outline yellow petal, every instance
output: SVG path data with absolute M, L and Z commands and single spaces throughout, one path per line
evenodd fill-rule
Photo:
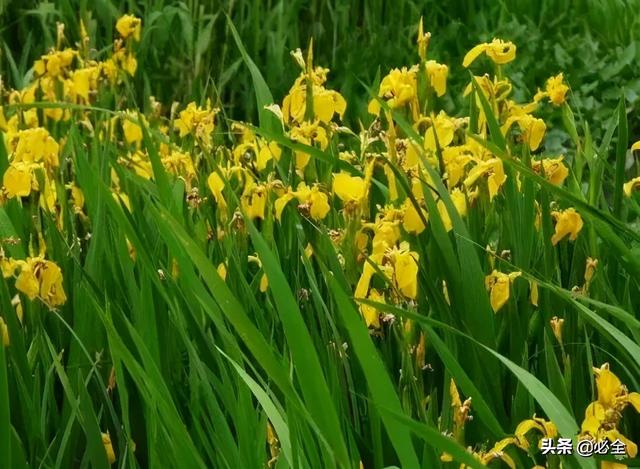
M 373 98 L 369 103 L 367 109 L 368 113 L 377 116 L 379 116 L 381 107 L 380 104 L 376 98 Z
M 32 176 L 31 171 L 25 167 L 21 168 L 17 168 L 12 165 L 7 168 L 3 177 L 3 184 L 9 198 L 18 197 L 27 197 L 31 192 L 31 186 Z
M 367 327 L 371 327 L 376 329 L 380 328 L 380 324 L 379 319 L 380 314 L 378 310 L 373 306 L 365 304 L 360 304 L 360 310 L 363 317 L 367 326 Z M 384 295 L 379 292 L 375 289 L 371 289 L 367 299 L 373 302 L 382 303 L 386 303 Z
M 311 244 L 309 243 L 308 242 L 304 250 L 305 257 L 306 256 L 310 260 L 313 254 L 313 248 Z
M 533 118 L 530 123 L 530 126 L 526 129 L 525 134 L 525 138 L 531 150 L 534 151 L 538 149 L 546 131 L 546 125 L 542 119 Z
M 520 272 L 515 272 L 508 275 L 495 270 L 485 278 L 485 283 L 490 292 L 490 301 L 494 312 L 498 312 L 506 303 L 510 296 L 510 285 L 514 278 L 520 275 Z
M 260 285 L 259 287 L 261 292 L 263 293 L 267 291 L 269 283 L 268 284 L 268 279 L 266 273 L 263 273 L 263 274 L 260 281 Z
M 552 238 L 552 244 L 555 245 L 565 237 L 568 235 L 570 240 L 575 241 L 583 226 L 583 222 L 580 214 L 576 212 L 574 208 L 570 208 L 560 212 L 556 211 L 552 212 L 552 216 L 556 219 L 555 232 Z
M 45 261 L 45 265 L 41 267 L 40 280 L 40 296 L 47 305 L 51 307 L 59 306 L 65 303 L 66 297 L 63 287 L 63 279 L 61 269 L 54 263 L 50 261 Z
M 451 231 L 453 226 L 452 227 L 452 222 L 448 211 L 443 201 L 439 200 L 437 203 L 437 208 L 444 227 L 447 232 Z
M 285 207 L 294 197 L 293 193 L 287 192 L 276 200 L 274 204 L 275 212 L 275 217 L 278 222 L 282 221 L 281 220 L 282 213 Z
M 313 110 L 316 116 L 321 122 L 328 123 L 332 118 L 335 111 L 333 98 L 330 93 L 325 91 L 325 92 L 318 94 L 313 97 Z
M 35 299 L 39 292 L 39 283 L 32 270 L 30 266 L 23 266 L 23 267 L 17 279 L 15 284 L 16 288 L 27 296 L 31 300 Z
M 568 92 L 569 88 L 564 82 L 563 72 L 556 76 L 549 78 L 546 83 L 546 93 L 550 100 L 553 105 L 558 106 L 562 105 L 565 101 L 566 97 L 566 93 Z
M 555 185 L 561 185 L 568 175 L 568 168 L 563 163 L 563 158 L 562 156 L 558 158 L 546 158 L 542 160 L 537 160 L 532 162 L 532 169 L 538 173 L 543 173 L 545 178 Z
M 8 278 L 13 276 L 16 270 L 21 266 L 24 261 L 18 261 L 14 259 L 10 258 L 2 257 L 0 255 L 0 264 L 2 272 L 4 278 Z
M 398 193 L 395 174 L 392 169 L 389 165 L 384 165 L 384 172 L 387 178 L 388 183 L 389 197 L 390 201 L 395 201 L 398 197 Z
M 448 453 L 444 453 L 440 456 L 440 460 L 443 462 L 451 462 L 453 461 L 453 457 L 449 454 Z
M 424 149 L 429 150 L 436 151 L 436 138 L 440 148 L 444 148 L 451 144 L 454 138 L 455 126 L 451 119 L 443 112 L 441 111 L 432 122 L 432 125 L 426 131 L 424 139 Z
M 367 295 L 372 277 L 375 272 L 374 268 L 370 265 L 369 261 L 365 261 L 362 273 L 359 279 L 354 292 L 354 298 L 365 298 Z
M 449 391 L 451 399 L 451 406 L 454 407 L 460 407 L 462 406 L 462 402 L 456 385 L 454 379 L 453 381 L 453 377 L 450 381 Z
M 108 462 L 111 466 L 117 459 L 113 448 L 109 433 L 101 433 L 102 442 L 107 456 Z
M 310 215 L 313 219 L 318 220 L 324 219 L 329 212 L 330 208 L 328 201 L 328 195 L 320 191 L 317 187 L 315 187 L 311 192 L 309 199 L 310 205 Z
M 596 371 L 596 383 L 598 399 L 605 409 L 613 407 L 616 401 L 616 399 L 623 389 L 622 383 L 618 377 L 612 372 L 610 370 L 608 366 L 604 366 Z
M 126 142 L 130 144 L 138 144 L 142 141 L 143 137 L 142 131 L 141 127 L 137 124 L 125 119 L 122 123 L 123 130 Z
M 222 192 L 225 186 L 224 180 L 220 177 L 218 173 L 214 171 L 209 176 L 207 180 L 208 186 L 213 195 L 216 202 L 222 208 L 226 207 L 226 203 L 224 198 Z
M 537 307 L 539 304 L 538 305 L 539 296 L 538 285 L 536 281 L 530 281 L 530 300 L 532 304 L 533 305 Z
M 299 171 L 303 171 L 308 164 L 310 160 L 311 156 L 307 153 L 303 151 L 295 151 L 295 165 L 297 170 Z
M 486 42 L 481 44 L 477 45 L 467 52 L 463 60 L 463 67 L 467 68 L 470 64 L 476 60 L 480 55 L 486 51 L 487 47 Z
M 628 469 L 628 465 L 620 463 L 613 461 L 606 461 L 604 460 L 600 462 L 600 469 Z
M 365 184 L 363 178 L 356 176 L 352 176 L 347 173 L 339 173 L 333 175 L 333 192 L 344 202 L 359 202 L 364 198 L 365 192 Z
M 407 198 L 404 203 L 403 207 L 404 209 L 403 226 L 406 231 L 413 234 L 420 234 L 426 227 L 423 222 L 419 214 L 411 200 Z M 422 213 L 426 220 L 427 215 L 424 210 L 420 209 Z
M 635 458 L 638 452 L 638 448 L 636 444 L 632 441 L 627 438 L 616 429 L 605 431 L 605 437 L 611 441 L 619 440 L 624 443 L 628 457 Z
M 226 279 L 227 273 L 227 269 L 224 263 L 220 263 L 217 268 L 217 272 L 218 274 L 222 279 L 224 282 Z
M 408 298 L 415 299 L 417 295 L 417 275 L 418 273 L 417 254 L 409 252 L 403 252 L 396 255 L 394 269 L 397 285 L 401 292 Z
M 116 25 L 116 29 L 122 38 L 126 39 L 132 36 L 135 41 L 140 41 L 141 23 L 140 19 L 132 15 L 125 15 L 118 19 Z
M 80 188 L 74 184 L 71 187 L 71 198 L 75 213 L 76 212 L 81 212 L 84 206 L 84 200 L 85 202 L 84 194 Z
M 500 65 L 508 63 L 515 59 L 516 51 L 516 47 L 513 43 L 505 41 L 498 39 L 493 39 L 493 41 L 486 45 L 486 54 L 491 58 L 493 62 Z
M 437 63 L 436 61 L 430 60 L 425 64 L 427 75 L 430 81 L 431 86 L 435 90 L 438 97 L 439 97 L 445 94 L 446 90 L 448 72 L 448 68 L 446 65 Z
M 0 317 L 0 338 L 1 336 L 3 346 L 6 347 L 10 345 L 10 340 L 8 328 L 2 317 Z
M 623 190 L 625 194 L 627 197 L 631 197 L 633 191 L 638 189 L 639 187 L 640 189 L 640 176 L 634 178 L 627 182 L 623 185 Z
M 636 411 L 640 413 L 640 394 L 636 392 L 632 392 L 628 394 L 627 398 L 629 403 L 634 407 Z

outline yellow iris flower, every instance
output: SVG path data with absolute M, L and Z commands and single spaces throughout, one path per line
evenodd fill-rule
M 424 146 L 425 150 L 429 150 L 434 152 L 437 150 L 436 139 L 439 147 L 444 148 L 450 145 L 453 140 L 456 127 L 454 120 L 449 117 L 444 111 L 440 111 L 437 116 L 430 118 L 425 118 L 417 123 L 418 126 L 423 121 L 429 125 L 425 131 L 424 140 Z
M 472 454 L 480 463 L 486 466 L 496 459 L 502 460 L 510 469 L 515 469 L 516 467 L 515 461 L 505 451 L 506 448 L 511 445 L 516 443 L 516 439 L 512 437 L 506 437 L 496 443 L 493 447 L 486 451 L 473 451 Z M 445 452 L 440 459 L 444 462 L 449 462 L 453 461 L 452 456 Z M 465 469 L 469 466 L 465 464 L 461 464 L 458 469 Z
M 282 151 L 279 145 L 274 142 L 268 142 L 264 139 L 255 135 L 255 133 L 248 127 L 242 124 L 234 123 L 232 129 L 240 132 L 240 143 L 234 147 L 232 153 L 234 161 L 237 165 L 242 165 L 255 164 L 255 168 L 259 171 L 264 170 L 272 159 L 279 161 Z
M 342 118 L 346 110 L 347 103 L 343 96 L 336 91 L 327 89 L 322 85 L 323 81 L 320 83 L 312 85 L 313 103 L 313 110 L 314 118 L 324 123 L 329 123 L 336 114 Z M 284 121 L 288 123 L 291 121 L 297 124 L 302 123 L 305 119 L 305 115 L 307 111 L 307 106 L 306 102 L 307 96 L 306 74 L 302 74 L 296 81 L 283 101 L 282 112 Z
M 562 333 L 563 327 L 565 320 L 556 316 L 554 316 L 550 321 L 550 326 L 554 335 L 560 344 L 561 342 L 562 344 Z
M 257 183 L 250 177 L 245 183 L 245 185 L 241 199 L 241 204 L 248 217 L 251 219 L 264 219 L 267 199 L 267 189 L 265 185 Z
M 62 272 L 59 266 L 51 261 L 44 259 L 43 254 L 35 257 L 30 257 L 24 260 L 3 259 L 3 276 L 6 278 L 13 276 L 17 270 L 20 270 L 15 283 L 16 289 L 23 293 L 31 300 L 38 298 L 42 300 L 48 307 L 53 308 L 61 305 L 66 302 L 66 297 L 63 285 L 63 279 Z
M 275 212 L 275 217 L 277 221 L 281 221 L 282 212 L 287 204 L 295 198 L 299 203 L 299 209 L 315 220 L 321 220 L 326 217 L 330 210 L 328 195 L 320 190 L 319 186 L 316 184 L 310 187 L 302 181 L 298 186 L 296 191 L 288 190 L 276 200 L 274 204 Z
M 460 397 L 455 381 L 451 378 L 450 382 L 449 391 L 451 399 L 451 406 L 453 409 L 453 434 L 455 439 L 461 442 L 463 435 L 465 423 L 473 418 L 470 415 L 472 399 L 468 398 L 463 402 Z
M 98 81 L 100 74 L 100 69 L 97 65 L 73 71 L 70 75 L 70 80 L 65 81 L 66 93 L 69 96 L 75 101 L 87 104 L 90 99 L 90 93 L 95 91 L 98 86 Z
M 506 274 L 494 269 L 492 273 L 485 278 L 485 285 L 488 291 L 490 291 L 490 300 L 493 310 L 497 313 L 507 302 L 510 296 L 510 287 L 514 280 L 521 275 L 521 272 L 514 272 Z
M 568 92 L 569 88 L 564 82 L 564 78 L 562 73 L 548 79 L 546 83 L 546 87 L 545 91 L 553 105 L 558 106 L 562 105 L 565 101 L 566 97 L 566 93 Z
M 431 36 L 431 32 L 424 32 L 423 22 L 423 18 L 421 17 L 419 22 L 417 39 L 418 51 L 419 56 L 423 62 L 426 59 L 428 46 L 430 41 Z
M 308 122 L 304 122 L 298 126 L 292 128 L 289 135 L 292 140 L 306 145 L 318 147 L 322 150 L 325 150 L 329 144 L 329 140 L 327 132 L 324 127 L 322 127 L 318 121 L 312 123 Z M 303 171 L 309 162 L 311 157 L 311 155 L 304 151 L 295 150 L 295 163 L 297 171 Z
M 378 97 L 386 101 L 387 105 L 392 109 L 399 108 L 408 105 L 417 106 L 417 67 L 408 68 L 404 67 L 401 69 L 392 69 L 387 76 L 384 77 L 380 84 Z M 372 99 L 368 106 L 368 112 L 377 116 L 380 112 L 380 105 L 377 99 Z
M 143 139 L 143 134 L 142 129 L 138 123 L 138 116 L 133 112 L 126 112 L 121 120 L 122 128 L 125 139 L 128 144 L 132 144 L 138 146 L 140 145 Z M 148 123 L 144 122 L 145 126 Z
M 268 278 L 265 272 L 263 272 L 260 279 L 259 288 L 260 292 L 265 293 L 267 290 L 269 285 Z M 262 265 L 261 261 L 257 255 L 248 255 L 248 261 L 256 264 L 262 270 Z
M 541 119 L 536 118 L 528 114 L 522 114 L 509 117 L 501 128 L 503 135 L 507 133 L 513 124 L 517 123 L 522 133 L 522 139 L 529 147 L 531 151 L 536 151 L 539 147 L 544 137 L 546 130 L 546 123 Z
M 215 129 L 215 116 L 220 110 L 216 108 L 212 108 L 208 99 L 204 107 L 197 106 L 195 102 L 189 103 L 185 109 L 179 113 L 179 117 L 174 122 L 175 129 L 179 131 L 180 138 L 190 134 L 196 138 L 196 141 L 206 149 L 211 147 L 210 139 Z
M 467 145 L 463 145 L 459 146 L 450 146 L 443 149 L 442 154 L 443 161 L 445 165 L 447 183 L 450 188 L 456 186 L 461 181 L 465 174 L 468 163 L 472 161 L 473 157 L 473 153 Z
M 557 75 L 549 78 L 546 82 L 544 91 L 539 90 L 534 97 L 534 102 L 538 102 L 547 97 L 554 106 L 561 106 L 566 100 L 566 95 L 570 88 L 565 83 L 563 73 Z
M 569 208 L 563 211 L 554 211 L 550 213 L 556 222 L 555 228 L 555 232 L 551 240 L 553 245 L 555 245 L 565 237 L 568 236 L 571 241 L 575 241 L 583 226 L 583 222 L 579 213 L 573 208 Z
M 537 430 L 543 437 L 555 439 L 558 435 L 558 431 L 556 425 L 549 421 L 547 421 L 534 415 L 532 419 L 525 420 L 516 427 L 515 434 L 518 446 L 525 450 L 528 450 L 530 446 L 526 435 L 532 430 Z
M 120 35 L 123 39 L 127 39 L 131 36 L 136 42 L 140 42 L 141 26 L 141 19 L 136 17 L 132 15 L 124 15 L 120 18 L 119 18 L 116 24 L 116 29 Z
M 30 129 L 26 129 L 18 132 L 15 145 L 10 145 L 10 149 L 13 150 L 10 156 L 10 162 L 43 163 L 46 168 L 57 168 L 59 165 L 59 145 L 46 129 L 41 127 L 38 127 Z
M 446 92 L 448 72 L 448 66 L 437 62 L 433 60 L 428 60 L 425 64 L 426 73 L 431 86 L 435 91 L 438 97 L 443 96 Z
M 473 62 L 483 53 L 487 55 L 493 62 L 499 65 L 509 63 L 515 59 L 516 51 L 516 47 L 513 43 L 501 40 L 502 39 L 494 39 L 489 43 L 482 43 L 472 48 L 465 56 L 463 60 L 463 67 L 467 68 Z
M 627 454 L 632 458 L 636 457 L 638 450 L 637 445 L 619 432 L 617 427 L 622 417 L 623 410 L 630 404 L 638 412 L 640 412 L 640 395 L 636 392 L 629 392 L 616 375 L 610 371 L 609 363 L 605 363 L 599 368 L 593 369 L 596 378 L 597 400 L 589 404 L 585 412 L 585 418 L 581 427 L 581 437 L 597 440 L 607 439 L 611 441 L 619 440 L 625 443 Z
M 415 299 L 417 295 L 418 282 L 417 281 L 419 255 L 411 250 L 408 242 L 401 242 L 400 245 L 385 249 L 384 252 L 380 252 L 380 248 L 376 251 L 374 236 L 374 252 L 370 257 L 370 261 L 377 265 L 386 277 L 397 289 L 404 297 L 411 299 Z M 354 298 L 366 298 L 368 293 L 371 280 L 376 271 L 370 262 L 366 261 L 363 267 L 363 271 L 356 287 L 354 294 Z
M 546 179 L 553 184 L 558 186 L 562 184 L 568 175 L 569 172 L 567 167 L 562 162 L 565 157 L 561 156 L 557 158 L 545 158 L 541 160 L 536 160 L 532 161 L 532 169 L 539 174 L 543 174 Z
M 487 180 L 490 199 L 491 201 L 495 197 L 507 178 L 502 161 L 498 158 L 494 158 L 484 161 L 478 161 L 474 167 L 469 171 L 463 183 L 468 188 L 472 187 L 481 176 L 488 175 Z

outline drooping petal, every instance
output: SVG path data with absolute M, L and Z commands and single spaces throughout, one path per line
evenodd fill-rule
M 487 46 L 486 42 L 481 44 L 477 45 L 467 52 L 463 60 L 463 67 L 467 68 L 472 63 L 483 53 L 487 50 Z

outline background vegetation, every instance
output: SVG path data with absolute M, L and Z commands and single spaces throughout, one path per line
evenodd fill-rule
M 637 74 L 637 65 L 640 61 L 640 0 L 550 0 L 530 1 L 508 0 L 423 0 L 357 0 L 353 2 L 330 0 L 276 0 L 254 1 L 244 0 L 171 2 L 162 0 L 129 1 L 123 0 L 57 0 L 53 2 L 3 0 L 0 12 L 3 21 L 0 32 L 4 44 L 0 60 L 0 70 L 10 85 L 22 85 L 34 60 L 55 44 L 55 23 L 60 22 L 67 24 L 68 38 L 77 40 L 79 18 L 85 19 L 95 48 L 111 45 L 114 33 L 111 27 L 123 12 L 130 12 L 142 18 L 144 27 L 138 58 L 140 66 L 135 85 L 139 102 L 150 93 L 164 103 L 213 97 L 233 119 L 251 120 L 256 117 L 255 101 L 251 99 L 253 85 L 249 75 L 244 71 L 240 54 L 232 39 L 226 16 L 231 18 L 247 50 L 277 98 L 284 96 L 296 75 L 289 52 L 299 47 L 306 47 L 313 36 L 317 62 L 331 69 L 330 84 L 345 95 L 362 96 L 349 105 L 348 117 L 353 121 L 366 115 L 366 97 L 361 95 L 362 83 L 371 83 L 378 72 L 413 62 L 415 58 L 416 17 L 424 16 L 426 29 L 433 34 L 431 53 L 433 58 L 450 65 L 455 86 L 467 81 L 461 67 L 462 57 L 473 45 L 499 37 L 517 43 L 520 59 L 510 67 L 510 74 L 521 96 L 532 96 L 545 79 L 562 71 L 575 93 L 573 103 L 578 113 L 588 114 L 594 131 L 599 132 L 617 104 L 620 89 L 624 90 L 628 111 L 637 111 L 640 100 L 640 79 Z M 448 111 L 459 109 L 459 103 L 449 102 Z M 638 124 L 631 122 L 632 134 L 638 135 Z

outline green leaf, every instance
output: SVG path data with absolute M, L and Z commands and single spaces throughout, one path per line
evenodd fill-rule
M 324 277 L 335 298 L 336 305 L 349 336 L 359 362 L 363 369 L 372 398 L 373 404 L 380 409 L 384 408 L 396 414 L 403 414 L 399 398 L 389 377 L 385 370 L 385 366 L 371 341 L 369 334 L 360 314 L 356 311 L 350 299 L 333 277 L 331 273 L 323 267 Z M 400 425 L 383 412 L 382 418 L 390 439 L 403 466 L 407 468 L 416 468 L 420 466 L 409 433 L 404 425 Z
M 283 326 L 284 332 L 291 350 L 295 370 L 298 377 L 306 405 L 335 453 L 335 456 L 341 464 L 348 465 L 349 458 L 347 449 L 339 421 L 316 350 L 295 298 L 289 287 L 287 280 L 279 265 L 277 260 L 253 222 L 245 215 L 245 222 L 257 253 L 267 276 L 270 290 Z
M 10 411 L 9 388 L 6 363 L 5 351 L 5 347 L 3 343 L 2 334 L 0 330 L 0 454 L 2 454 L 3 461 L 8 467 L 12 467 L 11 462 L 12 446 L 11 442 L 12 434 L 12 429 Z
M 220 348 L 215 348 L 228 360 L 263 408 L 275 430 L 285 457 L 291 466 L 295 464 L 292 456 L 292 452 L 289 428 L 285 420 L 265 390 L 238 364 L 232 359 Z
M 626 113 L 625 100 L 622 95 L 618 107 L 618 137 L 616 147 L 616 154 L 614 188 L 613 215 L 619 218 L 621 216 L 623 192 L 624 177 L 628 140 L 628 126 Z
M 236 44 L 242 56 L 242 57 L 250 72 L 253 82 L 260 125 L 261 128 L 272 133 L 281 133 L 282 129 L 281 125 L 276 116 L 264 107 L 275 103 L 270 90 L 260 71 L 248 54 L 236 29 L 230 17 L 227 15 L 227 22 Z

